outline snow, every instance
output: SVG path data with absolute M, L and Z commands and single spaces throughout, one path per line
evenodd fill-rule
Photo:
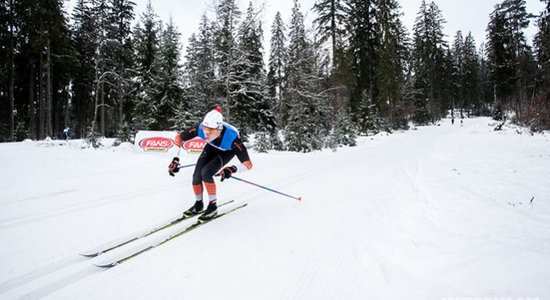
M 531 135 L 521 129 L 508 127 L 504 131 L 494 132 L 495 123 L 486 118 L 466 119 L 463 127 L 445 120 L 439 126 L 421 127 L 416 130 L 360 138 L 356 147 L 306 153 L 251 153 L 254 170 L 238 174 L 241 178 L 302 198 L 301 202 L 231 179 L 218 184 L 219 201 L 235 199 L 235 204 L 249 203 L 246 207 L 110 269 L 97 269 L 93 264 L 139 248 L 189 225 L 189 221 L 96 258 L 85 258 L 78 254 L 108 242 L 129 236 L 177 216 L 193 203 L 191 184 L 192 168 L 182 169 L 174 178 L 167 175 L 167 167 L 172 157 L 160 155 L 134 155 L 130 144 L 96 150 L 82 147 L 83 141 L 55 141 L 10 143 L 0 144 L 0 299 L 441 299 L 451 297 L 527 297 L 550 298 L 550 183 L 550 134 Z M 198 156 L 182 154 L 182 164 L 193 163 Z

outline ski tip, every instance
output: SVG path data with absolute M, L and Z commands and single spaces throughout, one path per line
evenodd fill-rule
M 86 257 L 96 257 L 100 255 L 102 253 L 79 253 L 79 255 Z
M 106 264 L 94 264 L 94 266 L 104 269 L 108 269 L 113 267 L 117 265 L 117 263 L 110 263 Z

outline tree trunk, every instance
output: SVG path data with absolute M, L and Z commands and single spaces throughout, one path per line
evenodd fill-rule
M 100 127 L 100 131 L 102 136 L 105 136 L 105 111 L 104 87 L 104 83 L 100 83 L 101 85 L 101 99 L 100 112 L 101 118 Z
M 14 1 L 12 0 L 10 2 L 10 47 L 9 54 L 10 52 L 9 65 L 9 100 L 10 106 L 9 104 L 10 113 L 9 111 L 10 117 L 10 141 L 15 141 L 15 117 L 14 113 L 15 109 L 14 92 L 14 75 L 15 77 L 14 68 L 15 63 L 14 58 L 14 12 L 13 14 L 14 6 Z
M 35 63 L 31 61 L 30 65 L 29 84 L 29 113 L 28 111 L 29 117 L 29 131 L 28 136 L 32 139 L 36 139 L 37 137 L 36 123 L 35 96 L 35 89 L 34 91 L 35 84 L 34 80 L 35 76 Z
M 117 128 L 117 129 L 121 127 L 124 121 L 123 109 L 124 107 L 124 100 L 122 84 L 120 80 L 120 78 L 117 86 L 119 101 L 119 113 L 118 124 L 116 124 L 115 128 Z
M 69 86 L 68 84 L 65 88 L 65 90 L 67 94 L 66 104 L 65 107 L 64 124 L 64 128 L 65 128 L 69 127 L 69 123 L 70 105 L 71 100 L 70 97 Z M 74 131 L 74 128 L 73 129 Z
M 52 91 L 51 68 L 51 47 L 50 40 L 48 37 L 46 52 L 46 110 L 46 136 L 53 137 L 53 131 L 52 112 L 53 108 L 52 97 Z
M 332 2 L 331 0 L 331 11 L 332 15 L 331 20 L 331 29 L 332 49 L 332 67 L 334 71 L 338 66 L 338 65 L 336 61 L 336 24 L 336 12 L 335 1 L 337 0 L 333 0 Z
M 38 102 L 39 106 L 38 127 L 38 140 L 45 138 L 45 131 L 44 127 L 45 121 L 45 112 L 44 87 L 43 64 L 44 64 L 43 60 L 42 53 L 39 53 L 39 66 L 38 75 L 39 79 L 38 86 L 38 98 L 39 96 Z

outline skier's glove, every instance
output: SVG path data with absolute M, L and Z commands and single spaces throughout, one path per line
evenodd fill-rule
M 222 183 L 225 179 L 226 179 L 230 178 L 232 174 L 237 172 L 237 167 L 233 165 L 234 166 L 227 167 L 222 169 L 218 174 L 221 178 Z
M 174 157 L 172 161 L 169 166 L 169 170 L 168 171 L 170 176 L 175 176 L 174 172 L 175 173 L 179 172 L 179 159 L 178 157 Z

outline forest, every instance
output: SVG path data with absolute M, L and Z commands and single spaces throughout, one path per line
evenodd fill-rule
M 238 7 L 235 0 L 218 0 L 213 18 L 205 14 L 188 41 L 183 42 L 173 20 L 160 21 L 150 1 L 142 15 L 135 15 L 136 4 L 130 0 L 77 0 L 72 11 L 64 11 L 64 0 L 0 0 L 0 142 L 58 138 L 65 127 L 70 128 L 72 138 L 84 138 L 94 147 L 100 146 L 102 137 L 116 138 L 118 142 L 130 142 L 137 130 L 179 130 L 196 124 L 208 110 L 217 105 L 222 107 L 226 121 L 238 127 L 244 140 L 254 135 L 256 151 L 266 151 L 271 149 L 304 152 L 355 144 L 356 137 L 385 131 L 406 130 L 411 126 L 433 124 L 446 117 L 458 119 L 476 116 L 491 116 L 496 120 L 514 122 L 535 132 L 550 129 L 550 0 L 538 0 L 544 3 L 544 11 L 527 13 L 525 0 L 505 0 L 495 5 L 486 28 L 486 41 L 475 41 L 471 33 L 458 31 L 451 38 L 443 34 L 445 20 L 442 12 L 434 1 L 421 1 L 413 28 L 407 29 L 401 21 L 402 11 L 398 0 L 316 0 L 314 7 L 303 7 L 295 0 L 290 22 L 285 23 L 278 12 L 267 29 L 258 17 L 261 9 L 250 3 L 245 7 Z M 534 23 L 538 31 L 532 41 L 527 40 L 524 29 Z M 305 24 L 303 10 L 311 10 L 316 14 L 313 24 Z M 267 48 L 264 44 L 264 30 L 270 30 L 271 37 Z

